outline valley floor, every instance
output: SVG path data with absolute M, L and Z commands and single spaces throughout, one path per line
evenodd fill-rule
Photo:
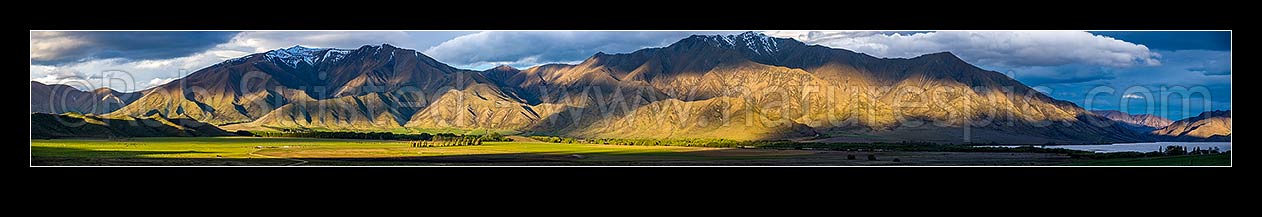
M 183 138 L 136 138 L 125 141 L 84 139 L 31 140 L 32 166 L 285 166 L 289 165 L 304 166 L 778 166 L 874 166 L 897 165 L 926 166 L 987 165 L 1064 165 L 1084 162 L 1062 154 L 1044 153 L 929 152 L 865 152 L 681 147 L 543 143 L 534 141 L 486 142 L 480 146 L 431 147 L 415 148 L 403 141 L 294 138 L 219 137 Z M 877 159 L 869 160 L 867 155 L 872 155 Z M 852 154 L 856 159 L 848 159 Z
M 1218 154 L 1195 155 L 1179 156 L 1150 157 L 1136 158 L 1110 159 L 1084 161 L 1071 163 L 1065 165 L 1080 166 L 1231 166 L 1231 153 L 1220 153 Z

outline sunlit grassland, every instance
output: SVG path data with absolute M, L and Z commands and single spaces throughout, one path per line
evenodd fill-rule
M 372 165 L 392 166 L 399 165 L 667 165 L 1198 165 L 1230 165 L 1230 154 L 1178 157 L 1138 158 L 1100 160 L 1074 159 L 1063 153 L 1023 152 L 1019 150 L 991 151 L 942 149 L 935 146 L 904 145 L 906 150 L 871 151 L 877 149 L 888 149 L 888 145 L 857 145 L 832 147 L 842 150 L 826 150 L 822 147 L 803 146 L 801 150 L 794 148 L 761 148 L 757 149 L 572 143 L 525 142 L 520 138 L 515 142 L 485 142 L 481 145 L 430 147 L 413 147 L 409 141 L 266 137 L 153 137 L 124 140 L 88 139 L 31 139 L 31 165 L 76 165 L 80 166 L 121 165 L 174 165 L 213 166 L 230 165 L 275 166 L 296 164 L 309 166 Z M 868 155 L 874 155 L 877 160 L 868 160 Z
M 298 138 L 231 137 L 185 137 L 181 138 L 135 138 L 128 141 L 115 141 L 91 139 L 31 140 L 32 158 L 35 165 L 55 159 L 54 165 L 86 163 L 103 163 L 98 160 L 135 159 L 194 159 L 207 161 L 209 165 L 217 165 L 215 161 L 252 159 L 284 164 L 271 157 L 311 160 L 311 164 L 320 165 L 396 164 L 405 165 L 437 161 L 511 161 L 515 162 L 542 161 L 591 162 L 614 161 L 724 160 L 736 160 L 807 154 L 808 152 L 785 151 L 737 150 L 715 148 L 627 146 L 584 144 L 567 144 L 532 142 L 487 142 L 479 146 L 432 147 L 417 148 L 404 141 Z M 183 162 L 189 164 L 198 165 L 197 162 Z

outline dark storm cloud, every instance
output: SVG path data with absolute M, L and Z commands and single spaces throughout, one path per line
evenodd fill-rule
M 56 31 L 52 32 L 31 32 L 31 58 L 32 64 L 45 65 L 58 65 L 73 62 L 97 59 L 120 58 L 127 60 L 145 60 L 173 58 L 186 56 L 209 49 L 215 46 L 229 41 L 238 32 L 162 32 L 158 31 L 116 32 L 101 31 L 97 32 L 71 32 Z

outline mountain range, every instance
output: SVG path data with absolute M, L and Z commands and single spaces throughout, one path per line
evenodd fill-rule
M 482 71 L 457 69 L 416 51 L 383 44 L 349 49 L 293 47 L 244 56 L 203 68 L 175 81 L 135 93 L 141 97 L 130 101 L 112 92 L 125 105 L 115 109 L 90 110 L 109 118 L 146 117 L 187 118 L 231 129 L 298 128 L 334 130 L 483 129 L 520 131 L 524 133 L 584 137 L 653 138 L 720 138 L 744 140 L 783 139 L 829 142 L 884 142 L 917 141 L 949 143 L 1001 143 L 1018 144 L 1122 142 L 1152 140 L 1149 134 L 1134 130 L 1132 125 L 1160 124 L 1160 120 L 1118 121 L 1086 110 L 1070 102 L 1054 99 L 1000 73 L 978 68 L 949 53 L 934 53 L 911 58 L 879 58 L 859 53 L 749 32 L 737 35 L 695 35 L 666 46 L 619 54 L 598 53 L 577 64 L 546 64 L 523 69 L 501 66 Z M 59 112 L 64 110 L 35 110 L 36 86 L 32 82 L 32 112 Z

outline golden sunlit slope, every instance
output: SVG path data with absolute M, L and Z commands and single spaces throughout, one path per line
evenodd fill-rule
M 485 84 L 475 84 L 461 90 L 451 89 L 443 93 L 423 110 L 419 111 L 408 120 L 406 126 L 418 128 L 456 128 L 479 129 L 503 129 L 512 130 L 523 129 L 533 125 L 540 119 L 540 115 L 530 108 L 530 106 L 507 96 L 494 86 Z
M 394 106 L 389 105 L 379 93 L 370 93 L 365 95 L 340 97 L 329 99 L 292 102 L 272 111 L 256 120 L 244 125 L 249 126 L 265 126 L 287 128 L 321 128 L 339 130 L 358 130 L 391 129 L 400 127 L 401 125 L 397 117 L 398 113 Z

